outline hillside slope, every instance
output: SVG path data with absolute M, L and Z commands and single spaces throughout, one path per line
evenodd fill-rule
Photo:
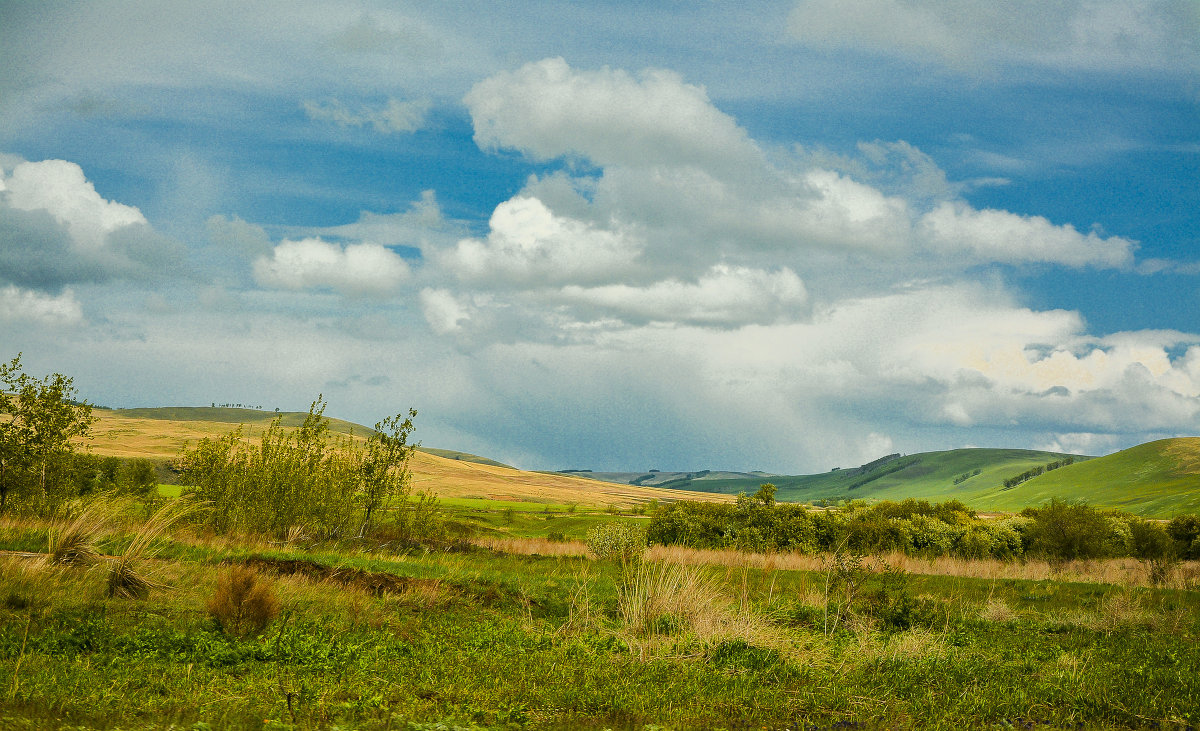
M 173 434 L 186 441 L 197 441 L 202 437 L 227 433 L 230 425 L 245 425 L 249 434 L 259 434 L 278 416 L 285 427 L 300 427 L 307 416 L 307 412 L 272 412 L 255 409 L 230 407 L 157 407 L 126 409 L 94 409 L 94 413 L 102 418 L 102 425 L 114 420 L 128 419 L 133 423 L 148 419 L 167 423 L 159 437 Z M 418 450 L 446 458 L 499 466 L 507 466 L 500 462 L 464 452 L 426 447 L 421 446 Z M 370 427 L 339 419 L 326 417 L 331 431 L 342 434 L 365 435 L 372 431 Z M 164 448 L 173 442 L 168 438 L 163 442 Z
M 1015 506 L 1040 504 L 1053 497 L 1081 499 L 1095 506 L 1119 508 L 1151 517 L 1168 517 L 1182 513 L 1200 513 L 1200 436 L 1159 440 L 1140 445 L 1106 456 L 1071 465 L 1034 478 L 1013 488 L 974 497 L 980 507 L 1011 510 Z
M 563 475 L 524 471 L 461 452 L 422 449 L 414 454 L 410 466 L 414 488 L 446 498 L 477 498 L 547 503 L 569 503 L 602 508 L 612 505 L 625 507 L 654 500 L 729 500 L 723 495 L 606 483 Z M 176 409 L 122 410 L 94 409 L 98 420 L 92 429 L 92 439 L 85 443 L 92 453 L 102 456 L 138 457 L 170 461 L 203 438 L 224 436 L 241 423 L 247 438 L 254 439 L 264 432 L 276 414 L 248 409 L 180 408 Z M 366 434 L 363 426 L 335 420 L 331 427 L 342 433 Z M 284 425 L 298 426 L 304 415 L 297 421 L 285 414 Z
M 776 499 L 809 502 L 821 500 L 837 501 L 850 499 L 899 500 L 907 497 L 940 501 L 958 499 L 966 502 L 1002 486 L 1005 479 L 1029 469 L 1068 458 L 1084 461 L 1088 457 L 1030 450 L 974 448 L 921 453 L 906 456 L 894 455 L 857 468 L 840 469 L 814 475 L 772 476 L 724 480 L 718 479 L 693 480 L 673 483 L 688 489 L 729 493 L 754 492 L 762 482 L 772 482 L 777 488 Z

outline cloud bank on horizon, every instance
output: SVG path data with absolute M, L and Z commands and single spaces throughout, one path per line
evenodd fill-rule
M 73 374 L 86 398 L 112 407 L 238 401 L 301 409 L 322 391 L 338 416 L 368 423 L 414 405 L 423 443 L 472 451 L 530 468 L 826 470 L 892 453 L 970 446 L 1008 446 L 1102 453 L 1158 437 L 1200 433 L 1200 94 L 1200 11 L 1186 0 L 992 4 L 927 0 L 773 2 L 752 13 L 716 6 L 445 6 L 348 0 L 157 9 L 134 2 L 71 2 L 69 14 L 30 4 L 0 4 L 0 146 L 0 343 L 8 357 L 22 350 L 29 368 Z

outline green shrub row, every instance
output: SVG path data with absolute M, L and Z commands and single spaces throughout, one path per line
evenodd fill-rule
M 983 519 L 957 500 L 935 505 L 923 500 L 875 503 L 852 502 L 838 507 L 819 509 L 791 503 L 774 503 L 772 485 L 765 485 L 755 496 L 740 495 L 734 504 L 681 501 L 657 507 L 647 532 L 648 543 L 706 548 L 731 548 L 757 552 L 784 551 L 811 553 L 845 550 L 866 553 L 897 551 L 912 555 L 1012 559 L 1027 556 L 1060 560 L 1128 556 L 1146 559 L 1200 558 L 1200 517 L 1181 515 L 1165 525 L 1120 511 L 1103 511 L 1081 503 L 1057 500 L 1004 519 Z

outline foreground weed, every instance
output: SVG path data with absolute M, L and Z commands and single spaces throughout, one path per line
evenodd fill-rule
M 219 577 L 215 592 L 206 605 L 209 613 L 217 622 L 223 632 L 238 637 L 261 633 L 279 613 L 280 605 L 273 587 L 254 570 L 243 566 L 235 565 Z

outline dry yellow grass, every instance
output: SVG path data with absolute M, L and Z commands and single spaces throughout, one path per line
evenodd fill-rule
M 570 476 L 540 473 L 450 459 L 416 451 L 410 464 L 414 489 L 429 492 L 442 498 L 479 498 L 500 500 L 571 503 L 589 507 L 627 507 L 652 500 L 690 500 L 727 501 L 733 498 L 723 495 L 607 483 Z M 92 429 L 92 438 L 87 444 L 95 455 L 171 459 L 179 456 L 185 448 L 194 446 L 205 437 L 221 437 L 238 426 L 227 422 L 185 421 L 126 417 L 109 410 L 96 409 L 97 422 Z M 248 424 L 243 432 L 248 440 L 259 439 L 266 428 L 266 424 Z

